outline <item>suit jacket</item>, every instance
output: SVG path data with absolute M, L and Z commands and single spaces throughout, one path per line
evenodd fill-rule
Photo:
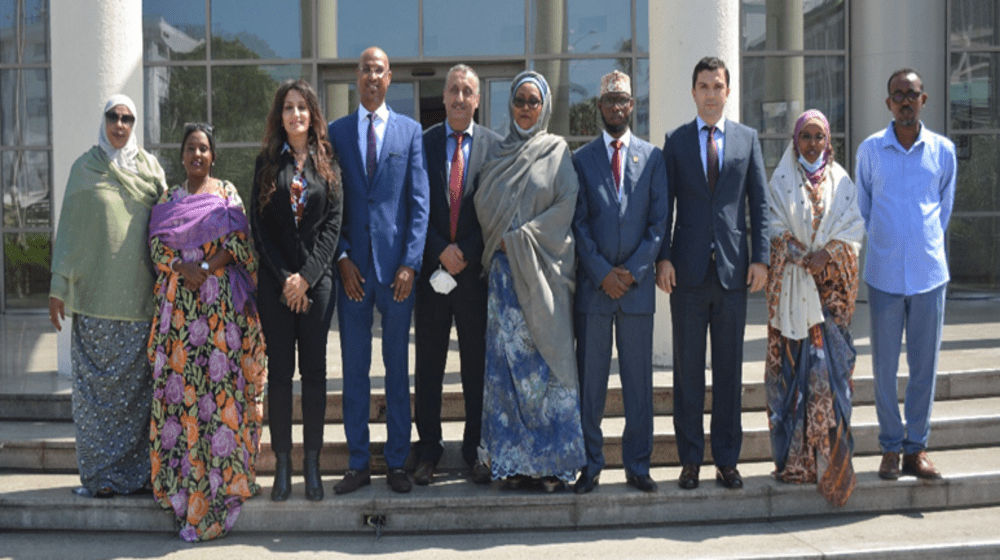
M 261 270 L 279 286 L 283 286 L 288 276 L 297 272 L 313 287 L 326 275 L 330 274 L 340 233 L 343 203 L 342 192 L 339 187 L 334 188 L 332 197 L 327 196 L 326 183 L 316 172 L 310 161 L 305 168 L 308 192 L 305 210 L 300 223 L 296 226 L 290 203 L 290 187 L 295 167 L 291 151 L 281 154 L 281 165 L 275 179 L 276 188 L 267 206 L 260 213 L 259 194 L 261 189 L 260 174 L 264 161 L 261 155 L 256 160 L 249 215 L 253 238 L 262 263 Z M 333 168 L 336 174 L 338 168 L 334 161 Z
M 761 149 L 756 130 L 732 121 L 726 120 L 723 162 L 714 193 L 709 191 L 706 175 L 701 160 L 696 120 L 679 127 L 666 135 L 663 152 L 670 186 L 667 231 L 658 259 L 671 261 L 675 269 L 677 285 L 681 287 L 695 287 L 703 281 L 711 261 L 711 245 L 714 241 L 718 275 L 722 286 L 728 290 L 745 288 L 749 262 L 769 264 L 769 247 L 766 231 L 766 179 Z M 748 249 L 746 216 L 749 209 L 752 238 Z M 671 225 L 676 204 L 676 223 Z
M 621 200 L 616 191 L 609 158 L 602 136 L 575 151 L 573 159 L 580 185 L 573 225 L 578 257 L 577 281 L 575 304 L 577 312 L 604 313 L 610 314 L 620 310 L 626 313 L 651 314 L 655 312 L 655 260 L 660 249 L 667 223 L 668 185 L 665 164 L 661 150 L 633 135 L 624 161 Z M 620 299 L 613 299 L 600 289 L 601 282 L 613 268 L 622 265 L 631 272 L 636 282 Z
M 423 144 L 430 190 L 430 208 L 424 256 L 423 281 L 427 280 L 440 263 L 439 258 L 442 251 L 450 244 L 450 188 L 446 162 L 450 160 L 451 154 L 446 153 L 446 128 L 443 122 L 430 127 L 423 135 Z M 500 136 L 491 130 L 473 123 L 472 143 L 466 167 L 466 179 L 462 197 L 455 241 L 468 264 L 459 276 L 479 279 L 482 269 L 483 237 L 475 209 L 473 197 L 477 185 L 476 176 L 484 161 L 489 148 L 500 140 Z
M 374 176 L 369 182 L 358 144 L 358 113 L 354 112 L 329 124 L 329 138 L 340 158 L 344 189 L 344 210 L 343 229 L 337 249 L 338 256 L 345 252 L 363 273 L 373 263 L 377 280 L 384 285 L 392 284 L 398 268 L 404 264 L 420 274 L 428 216 L 428 181 L 424 166 L 421 128 L 417 122 L 390 109 L 383 144 Z

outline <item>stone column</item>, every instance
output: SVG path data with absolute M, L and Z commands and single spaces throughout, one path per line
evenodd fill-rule
M 899 5 L 888 2 L 851 2 L 851 27 L 850 79 L 851 127 L 850 149 L 854 152 L 863 140 L 873 133 L 888 126 L 893 118 L 886 105 L 888 77 L 897 69 L 908 67 L 916 69 L 922 76 L 928 99 L 921 113 L 921 120 L 931 130 L 943 134 L 947 115 L 946 96 L 949 80 L 947 75 L 946 58 L 943 54 L 947 38 L 945 0 L 912 0 L 906 3 L 906 9 L 899 9 Z M 859 287 L 859 300 L 867 300 L 867 284 L 862 281 Z M 866 255 L 866 244 L 862 249 L 860 267 L 864 270 Z
M 97 142 L 103 103 L 113 94 L 122 93 L 130 96 L 137 105 L 139 113 L 133 133 L 142 145 L 143 135 L 143 63 L 142 0 L 104 0 L 93 2 L 82 2 L 78 0 L 51 0 L 50 11 L 52 110 L 52 139 L 53 221 L 57 225 L 67 182 L 73 162 Z M 59 373 L 66 375 L 70 374 L 70 321 L 66 321 L 58 337 L 57 348 Z
M 725 111 L 726 118 L 738 120 L 740 103 L 739 14 L 739 0 L 703 0 L 696 5 L 683 2 L 649 2 L 650 73 L 650 139 L 653 144 L 662 146 L 665 133 L 695 118 L 696 111 L 691 92 L 691 75 L 698 60 L 705 56 L 717 56 L 725 62 L 731 73 L 731 91 Z M 672 366 L 672 333 L 669 297 L 657 289 L 654 340 L 653 361 L 656 366 Z
M 318 56 L 322 58 L 338 58 L 338 19 L 337 14 L 338 0 L 318 0 Z M 345 84 L 316 84 L 317 91 L 321 87 L 325 88 L 325 115 L 328 122 L 346 115 L 350 112 L 349 101 L 349 86 Z

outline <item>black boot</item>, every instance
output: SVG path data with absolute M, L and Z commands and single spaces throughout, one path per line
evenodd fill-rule
M 275 477 L 271 495 L 271 501 L 285 501 L 289 498 L 291 491 L 291 461 L 289 452 L 275 452 L 276 459 L 275 464 Z
M 320 450 L 306 450 L 304 461 L 305 493 L 307 499 L 311 501 L 319 501 L 323 499 L 324 493 L 320 476 L 319 463 L 319 458 Z

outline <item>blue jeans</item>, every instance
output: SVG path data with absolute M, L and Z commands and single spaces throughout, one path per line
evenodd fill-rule
M 883 452 L 903 452 L 911 455 L 926 448 L 929 434 L 938 359 L 944 319 L 946 284 L 926 292 L 909 296 L 883 292 L 869 285 L 872 354 L 877 414 L 880 427 L 879 443 Z M 904 410 L 905 426 L 900 415 L 897 396 L 897 372 L 904 328 L 906 333 L 909 378 L 906 389 Z

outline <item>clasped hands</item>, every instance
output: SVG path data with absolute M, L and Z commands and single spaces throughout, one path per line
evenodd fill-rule
M 676 287 L 676 272 L 670 260 L 659 260 L 656 265 L 656 283 L 658 287 L 666 293 L 672 293 L 674 287 Z M 761 263 L 751 263 L 749 266 L 746 283 L 752 293 L 763 289 L 767 281 L 768 267 Z
M 310 284 L 298 273 L 293 273 L 285 281 L 282 291 L 284 297 L 290 310 L 296 313 L 303 313 L 307 311 L 309 304 L 308 298 L 306 294 Z
M 363 287 L 365 280 L 356 266 L 348 256 L 337 261 L 338 270 L 347 296 L 353 301 L 360 302 L 365 294 Z M 394 280 L 390 286 L 394 289 L 393 299 L 397 302 L 402 302 L 409 296 L 412 290 L 415 278 L 415 270 L 402 264 L 397 270 Z
M 621 266 L 617 266 L 612 269 L 601 282 L 601 289 L 613 299 L 620 299 L 635 282 L 633 275 L 625 268 Z

